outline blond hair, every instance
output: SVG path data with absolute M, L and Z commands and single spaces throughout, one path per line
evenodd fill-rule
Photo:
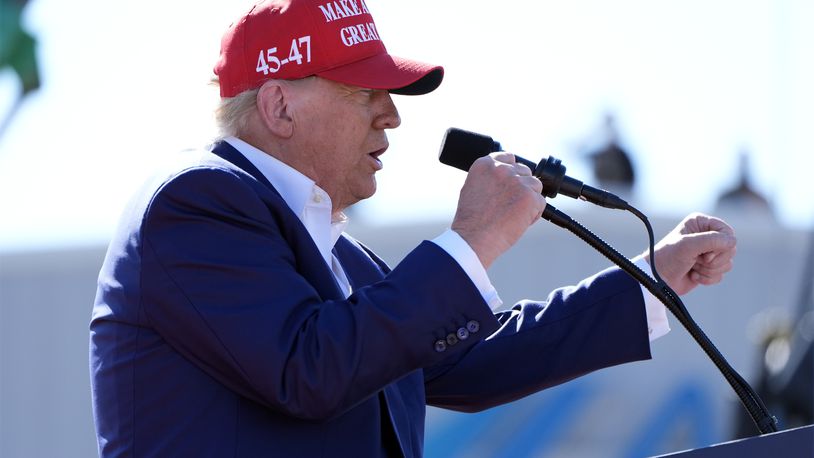
M 219 102 L 214 113 L 215 120 L 219 133 L 219 138 L 224 138 L 230 136 L 239 137 L 248 127 L 249 117 L 254 113 L 257 108 L 257 99 L 259 92 L 263 86 L 257 88 L 246 90 L 233 97 L 227 98 L 222 97 Z M 314 80 L 315 76 L 311 76 L 293 80 L 267 80 L 263 85 L 270 83 L 289 86 L 300 85 L 310 81 Z M 220 84 L 216 76 L 210 82 L 217 87 Z
M 216 108 L 214 113 L 216 125 L 218 129 L 220 137 L 237 136 L 244 132 L 247 127 L 249 116 L 253 113 L 257 106 L 257 96 L 260 88 L 245 91 L 233 97 L 225 98 L 221 98 Z

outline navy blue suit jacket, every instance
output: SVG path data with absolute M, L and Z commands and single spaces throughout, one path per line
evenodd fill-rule
M 650 356 L 643 303 L 639 286 L 624 273 L 612 268 L 576 285 L 553 292 L 545 302 L 524 302 L 494 316 L 466 274 L 447 253 L 431 242 L 423 242 L 392 270 L 355 240 L 342 236 L 334 249 L 355 291 L 346 300 L 303 225 L 264 176 L 227 143 L 219 143 L 212 152 L 192 153 L 145 185 L 125 211 L 102 268 L 90 329 L 90 363 L 95 424 L 101 456 L 307 456 L 371 457 L 389 455 L 422 456 L 425 404 L 471 412 L 504 403 L 597 369 Z M 476 332 L 439 352 L 435 342 L 468 327 Z

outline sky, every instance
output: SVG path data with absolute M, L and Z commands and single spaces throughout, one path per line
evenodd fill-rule
M 679 216 L 694 210 L 712 212 L 718 195 L 737 181 L 739 153 L 748 151 L 754 186 L 770 200 L 782 225 L 804 229 L 814 227 L 814 193 L 808 185 L 814 162 L 814 32 L 814 3 L 807 0 L 700 1 L 584 0 L 550 2 L 460 0 L 407 2 L 368 0 L 380 35 L 392 54 L 445 65 L 445 81 L 435 93 L 418 97 L 395 96 L 403 125 L 392 132 L 376 197 L 359 205 L 353 217 L 363 224 L 400 224 L 416 220 L 450 221 L 464 173 L 438 164 L 437 155 L 443 133 L 450 126 L 491 134 L 508 150 L 535 161 L 550 154 L 563 160 L 570 175 L 592 184 L 592 172 L 584 154 L 599 140 L 605 114 L 614 114 L 621 142 L 631 154 L 638 178 L 630 203 L 651 215 Z M 0 252 L 106 243 L 129 196 L 164 156 L 180 149 L 204 147 L 215 135 L 211 113 L 219 95 L 208 82 L 218 55 L 221 34 L 252 2 L 171 1 L 31 0 L 23 18 L 27 30 L 37 37 L 42 87 L 24 101 L 0 143 Z M 12 73 L 0 70 L 0 119 L 6 116 L 20 88 Z M 563 209 L 578 205 L 558 198 L 551 202 Z

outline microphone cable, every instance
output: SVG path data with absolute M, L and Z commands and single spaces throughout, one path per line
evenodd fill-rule
M 652 278 L 603 240 L 566 214 L 548 203 L 542 215 L 543 218 L 572 232 L 628 273 L 663 303 L 684 327 L 712 361 L 736 393 L 758 429 L 763 434 L 777 431 L 777 419 L 769 413 L 764 403 L 750 385 L 731 366 L 691 316 L 678 294 L 660 277 L 655 265 L 655 241 L 654 232 L 646 215 L 622 199 L 609 192 L 585 185 L 580 181 L 565 175 L 566 169 L 559 159 L 550 156 L 536 164 L 515 154 L 516 161 L 530 168 L 534 176 L 544 183 L 543 196 L 553 198 L 561 193 L 573 198 L 589 201 L 602 207 L 628 211 L 642 221 L 648 233 L 650 262 Z M 475 160 L 489 153 L 503 150 L 500 143 L 485 135 L 451 127 L 445 132 L 438 160 L 445 164 L 467 172 Z
M 749 384 L 728 362 L 691 316 L 681 298 L 658 274 L 655 263 L 655 241 L 654 232 L 648 218 L 639 210 L 628 204 L 625 209 L 640 219 L 648 230 L 650 265 L 653 274 L 652 278 L 606 242 L 571 217 L 548 203 L 541 217 L 568 230 L 593 247 L 599 252 L 632 276 L 666 306 L 709 357 L 735 392 L 761 434 L 776 432 L 778 428 L 776 417 L 771 415 L 762 400 Z

